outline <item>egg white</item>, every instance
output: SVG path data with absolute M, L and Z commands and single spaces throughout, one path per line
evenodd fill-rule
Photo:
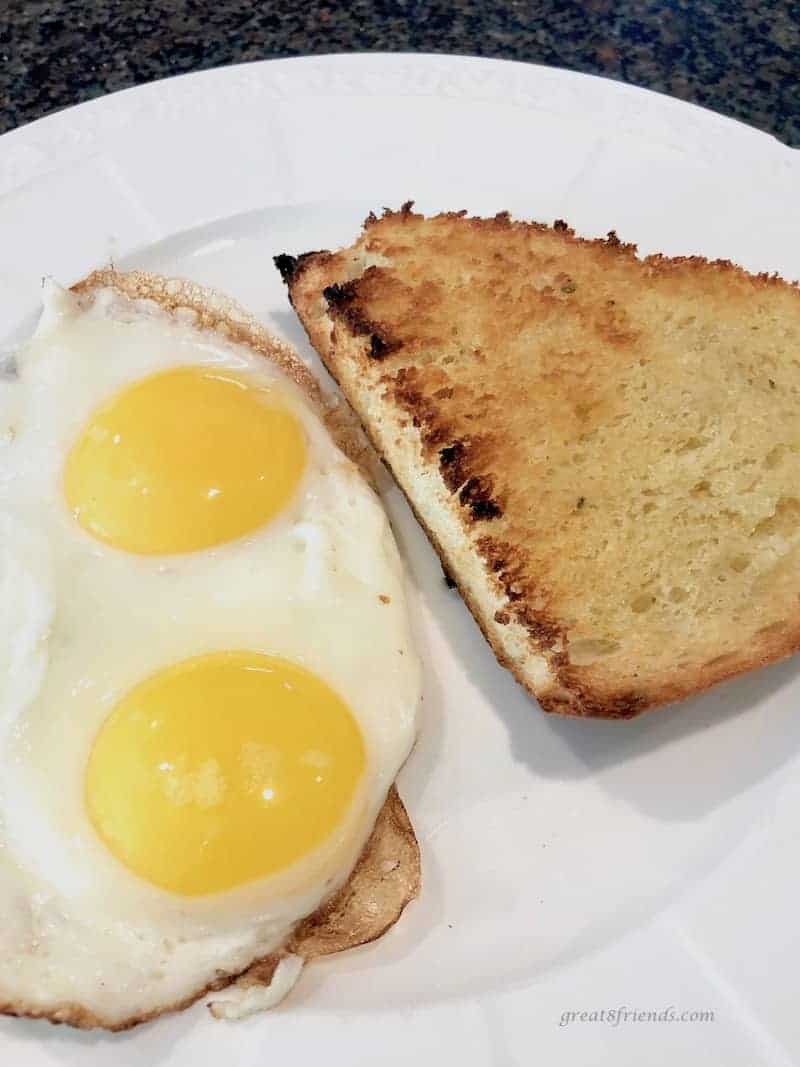
M 235 973 L 282 944 L 295 921 L 311 913 L 348 876 L 414 738 L 421 676 L 408 629 L 401 565 L 386 517 L 370 488 L 336 446 L 302 391 L 268 360 L 153 307 L 103 290 L 89 303 L 50 285 L 38 330 L 16 360 L 17 376 L 0 380 L 0 1000 L 49 1011 L 63 1002 L 77 1003 L 111 1023 L 172 1005 L 224 973 Z M 281 874 L 218 895 L 188 898 L 167 893 L 134 876 L 108 852 L 86 817 L 83 792 L 86 761 L 97 730 L 120 697 L 149 674 L 188 657 L 225 649 L 250 649 L 284 656 L 320 676 L 345 700 L 360 726 L 367 750 L 365 784 L 353 814 L 321 849 Z M 273 384 L 306 431 L 308 461 L 300 486 L 284 512 L 266 526 L 228 544 L 180 556 L 137 556 L 105 546 L 81 529 L 67 509 L 61 483 L 65 455 L 93 410 L 130 383 L 175 365 L 215 365 Z

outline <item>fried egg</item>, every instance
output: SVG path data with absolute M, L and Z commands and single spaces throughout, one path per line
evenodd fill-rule
M 421 675 L 409 632 L 400 560 L 384 511 L 356 468 L 335 445 L 306 390 L 277 362 L 182 315 L 104 288 L 80 297 L 48 284 L 39 328 L 0 382 L 0 957 L 0 1006 L 25 1013 L 75 1017 L 75 1006 L 90 1020 L 112 1027 L 185 1003 L 219 979 L 280 948 L 292 930 L 348 878 L 415 735 Z

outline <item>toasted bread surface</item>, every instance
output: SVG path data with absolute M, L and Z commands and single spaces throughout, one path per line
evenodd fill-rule
M 268 985 L 281 958 L 291 953 L 306 960 L 346 950 L 376 939 L 394 925 L 408 903 L 416 897 L 420 884 L 420 853 L 414 831 L 396 787 L 392 785 L 369 838 L 346 883 L 313 914 L 299 923 L 283 949 L 253 963 L 240 974 L 221 974 L 213 984 L 201 986 L 187 998 L 153 1012 L 121 1020 L 108 1020 L 77 1003 L 65 1003 L 50 1011 L 21 1001 L 0 1002 L 0 1014 L 43 1019 L 83 1029 L 103 1028 L 121 1032 L 165 1013 L 184 1009 L 208 993 L 219 991 L 234 983 L 245 989 L 257 984 Z M 339 447 L 359 465 L 369 480 L 372 457 L 358 426 L 340 410 L 323 400 L 317 382 L 291 348 L 268 333 L 254 318 L 231 299 L 188 281 L 136 271 L 123 273 L 108 269 L 95 272 L 72 288 L 90 300 L 98 289 L 111 289 L 130 299 L 153 301 L 166 312 L 181 314 L 192 312 L 197 328 L 220 333 L 229 340 L 243 344 L 279 365 L 305 392 L 327 424 Z
M 347 250 L 276 258 L 307 332 L 400 484 L 501 662 L 552 712 L 624 719 L 788 654 L 800 646 L 800 289 L 774 276 L 749 274 L 725 260 L 637 258 L 635 247 L 616 239 L 582 240 L 560 221 L 554 227 L 453 214 L 425 218 L 405 209 L 368 219 L 361 238 Z

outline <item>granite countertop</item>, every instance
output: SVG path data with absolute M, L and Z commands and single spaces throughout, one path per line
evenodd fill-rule
M 249 60 L 322 53 L 362 51 L 421 51 L 472 54 L 536 62 L 609 76 L 696 102 L 771 132 L 788 143 L 800 147 L 800 4 L 795 0 L 633 0 L 423 0 L 289 0 L 280 4 L 254 0 L 175 0 L 162 4 L 119 0 L 0 0 L 0 133 L 65 106 L 168 75 Z

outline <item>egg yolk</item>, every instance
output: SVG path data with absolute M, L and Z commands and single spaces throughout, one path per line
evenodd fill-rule
M 286 503 L 301 477 L 306 459 L 303 429 L 272 391 L 226 371 L 185 367 L 158 373 L 133 384 L 94 412 L 67 456 L 64 472 L 64 489 L 68 506 L 83 529 L 107 544 L 134 554 L 163 554 L 194 551 L 235 539 L 268 522 Z
M 109 715 L 95 739 L 86 768 L 85 800 L 92 824 L 113 855 L 136 874 L 167 891 L 192 896 L 219 892 L 281 871 L 323 843 L 349 812 L 366 765 L 363 738 L 350 710 L 324 682 L 300 666 L 262 653 L 233 651 L 205 655 L 180 662 L 153 675 L 124 696 Z

